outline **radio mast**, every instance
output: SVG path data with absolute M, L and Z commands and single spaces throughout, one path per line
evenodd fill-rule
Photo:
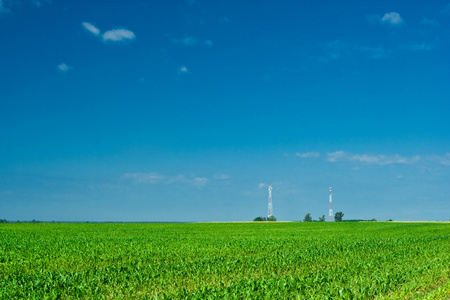
M 269 193 L 268 208 L 268 217 L 269 219 L 272 215 L 273 217 L 273 213 L 272 198 L 272 188 L 270 185 L 268 188 Z
M 330 194 L 329 195 L 329 222 L 333 222 L 334 220 L 333 216 L 332 199 L 332 189 L 333 188 L 329 187 Z

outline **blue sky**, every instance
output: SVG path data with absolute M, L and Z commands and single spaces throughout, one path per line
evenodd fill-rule
M 450 220 L 450 117 L 450 1 L 411 2 L 407 1 L 244 1 L 110 1 L 0 0 L 0 217 L 10 220 L 111 221 L 245 221 L 267 214 L 268 185 L 272 185 L 274 215 L 281 221 L 301 220 L 307 212 L 315 219 L 328 214 L 328 187 L 333 186 L 334 211 L 344 211 L 344 219 Z

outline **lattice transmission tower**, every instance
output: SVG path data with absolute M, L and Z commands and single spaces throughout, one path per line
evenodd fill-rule
M 332 189 L 333 188 L 329 187 L 330 194 L 329 195 L 329 222 L 333 222 L 334 220 L 333 214 L 332 201 Z
M 269 195 L 268 206 L 268 217 L 269 219 L 272 215 L 273 217 L 273 213 L 272 198 L 272 188 L 270 185 L 268 188 Z

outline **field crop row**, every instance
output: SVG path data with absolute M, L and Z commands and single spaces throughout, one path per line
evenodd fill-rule
M 275 299 L 450 299 L 450 223 L 261 223 L 152 224 L 0 224 L 0 299 L 24 298 L 49 299 L 97 298 L 102 299 L 131 298 L 154 299 Z

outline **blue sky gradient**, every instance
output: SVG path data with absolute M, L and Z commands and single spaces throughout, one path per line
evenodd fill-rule
M 328 186 L 334 187 L 334 211 L 344 211 L 344 219 L 450 220 L 450 117 L 450 1 L 416 3 L 403 1 L 313 1 L 93 1 L 0 0 L 0 217 L 10 220 L 111 221 L 244 221 L 267 215 L 268 185 L 272 185 L 274 215 L 281 221 L 301 220 L 307 212 L 315 219 L 328 214 Z

